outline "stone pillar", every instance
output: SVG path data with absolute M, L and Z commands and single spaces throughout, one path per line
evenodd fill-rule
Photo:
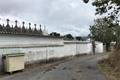
M 29 29 L 31 27 L 31 23 L 29 23 Z
M 9 21 L 11 20 L 7 19 L 7 25 L 9 25 Z
M 5 28 L 5 33 L 10 33 L 11 31 L 9 23 L 9 21 L 11 20 L 7 19 L 7 24 Z
M 40 31 L 41 29 L 41 24 L 40 26 Z
M 36 30 L 36 24 L 34 24 L 35 28 Z
M 23 23 L 23 28 L 25 26 L 25 22 L 23 20 L 22 25 Z
M 17 26 L 18 21 L 16 19 L 15 22 L 15 26 Z
M 29 24 L 29 28 L 28 33 L 31 34 L 32 34 L 31 31 L 32 33 L 31 24 L 30 22 Z
M 43 33 L 42 34 L 41 24 L 40 27 L 39 34 L 42 35 Z
M 26 33 L 25 24 L 24 20 L 22 23 L 23 24 L 22 29 L 22 33 Z
M 34 33 L 37 34 L 37 31 L 36 24 L 33 25 L 35 26 Z
M 19 33 L 19 30 L 17 24 L 17 22 L 19 21 L 15 20 L 15 27 L 13 29 L 14 33 Z

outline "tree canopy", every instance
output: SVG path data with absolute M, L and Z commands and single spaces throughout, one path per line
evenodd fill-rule
M 51 32 L 53 33 L 50 33 L 50 36 L 60 37 L 60 33 L 55 32 Z
M 120 11 L 120 1 L 118 0 L 90 0 L 92 1 L 92 5 L 96 7 L 96 14 L 95 12 L 96 16 L 98 13 L 100 15 L 105 14 L 109 14 L 107 16 L 112 19 L 118 21 L 119 21 Z M 84 3 L 88 3 L 90 1 L 88 0 L 83 0 Z
M 113 40 L 111 38 L 115 31 L 114 29 L 115 27 L 114 28 L 115 25 L 112 20 L 110 20 L 107 18 L 100 18 L 95 20 L 94 21 L 94 25 L 90 26 L 90 30 L 93 37 L 94 38 L 95 38 L 97 39 L 96 40 L 104 42 Z M 109 39 L 108 40 L 105 38 L 109 37 Z M 111 36 L 108 35 L 112 34 L 111 35 Z M 96 38 L 96 37 L 97 37 L 98 38 Z
M 108 47 L 105 48 L 108 50 L 108 48 L 110 44 L 111 41 L 115 41 L 116 40 L 115 37 L 115 33 L 114 35 L 115 29 L 114 30 L 115 26 L 114 28 L 115 24 L 114 25 L 113 20 L 106 18 L 98 18 L 100 19 L 96 19 L 94 22 L 94 25 L 90 26 L 91 35 L 92 39 L 97 40 L 95 41 L 100 41 L 107 45 Z
M 118 0 L 96 0 L 94 1 L 93 1 L 92 5 L 96 7 L 96 14 L 97 14 L 101 15 L 107 13 L 105 14 L 109 14 L 107 16 L 112 19 L 118 21 L 119 20 L 120 12 L 120 1 Z
M 65 36 L 64 34 L 64 39 L 71 40 L 73 40 L 75 38 L 71 35 L 73 34 L 66 34 Z

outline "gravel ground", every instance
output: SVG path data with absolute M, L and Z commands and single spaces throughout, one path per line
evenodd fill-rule
M 90 55 L 88 56 L 76 57 L 68 61 L 63 62 L 65 63 L 61 63 L 58 65 L 56 65 L 45 68 L 38 67 L 30 69 L 26 71 L 17 73 L 11 75 L 7 75 L 0 78 L 0 80 L 106 80 L 105 76 L 100 72 L 97 66 L 97 64 L 98 60 L 99 60 L 104 57 L 104 54 L 100 54 L 98 55 L 94 55 L 96 56 Z

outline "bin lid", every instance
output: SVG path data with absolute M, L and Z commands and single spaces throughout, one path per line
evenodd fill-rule
M 4 54 L 4 56 L 9 57 L 13 57 L 22 56 L 26 55 L 23 53 L 15 53 L 11 54 Z

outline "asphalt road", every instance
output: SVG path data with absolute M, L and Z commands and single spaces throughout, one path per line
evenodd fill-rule
M 96 55 L 94 56 L 92 55 L 75 58 L 74 58 L 70 60 L 55 66 L 49 67 L 51 68 L 45 68 L 47 69 L 42 68 L 42 69 L 38 67 L 36 68 L 31 69 L 27 71 L 21 72 L 16 74 L 4 76 L 5 77 L 0 78 L 0 80 L 106 80 L 105 77 L 100 71 L 97 66 L 97 61 L 104 57 L 103 53 L 102 55 Z

